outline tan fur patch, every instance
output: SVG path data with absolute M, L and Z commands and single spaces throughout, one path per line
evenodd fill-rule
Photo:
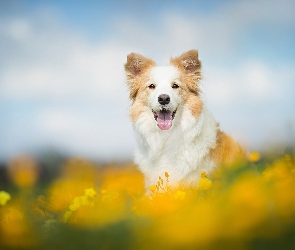
M 216 147 L 211 150 L 210 155 L 214 162 L 218 164 L 229 164 L 233 163 L 237 160 L 243 159 L 245 157 L 245 153 L 244 151 L 239 144 L 234 141 L 231 137 L 219 129 L 218 128 L 216 142 Z
M 137 101 L 139 102 L 134 102 L 130 108 L 130 110 L 129 115 L 132 122 L 135 122 L 144 110 L 145 104 L 141 101 Z
M 137 87 L 137 95 L 132 98 L 133 102 L 130 108 L 130 112 L 129 114 L 132 121 L 133 122 L 135 122 L 146 107 L 148 100 L 149 95 L 152 90 L 151 90 L 148 88 L 147 88 L 146 84 L 149 79 L 149 71 L 151 70 L 148 70 L 145 72 L 140 76 L 136 78 L 136 82 L 135 83 Z
M 182 92 L 180 94 L 187 106 L 195 117 L 198 118 L 202 110 L 203 105 L 199 95 L 201 91 L 199 87 L 199 82 L 201 79 L 201 63 L 198 59 L 198 53 L 196 50 L 192 50 L 185 53 L 180 56 L 175 58 L 171 58 L 170 63 L 174 66 L 179 70 L 181 75 L 180 80 L 186 89 Z
M 202 101 L 199 96 L 197 96 L 194 94 L 190 94 L 186 102 L 186 106 L 191 110 L 192 114 L 194 117 L 198 118 L 202 111 L 203 105 Z
M 138 54 L 132 53 L 127 56 L 127 61 L 125 65 L 125 70 L 127 78 L 127 83 L 129 87 L 130 92 L 130 96 L 129 96 L 131 100 L 134 100 L 142 83 L 142 76 L 146 74 L 146 73 L 151 67 L 155 66 L 155 62 L 153 60 L 146 58 L 143 56 Z
M 132 101 L 132 104 L 130 108 L 129 114 L 132 121 L 135 122 L 140 115 L 143 111 L 147 102 L 148 96 L 148 91 L 146 88 L 145 84 L 148 80 L 148 75 L 151 68 L 156 65 L 154 61 L 136 53 L 132 53 L 127 56 L 127 61 L 125 65 L 125 70 L 127 78 L 127 83 L 129 87 L 130 94 L 129 96 Z
M 196 84 L 200 79 L 201 81 L 201 63 L 199 59 L 198 58 L 198 51 L 196 50 L 191 50 L 185 53 L 184 53 L 178 57 L 172 58 L 170 59 L 170 63 L 176 67 L 191 79 L 189 82 L 195 83 L 192 86 Z

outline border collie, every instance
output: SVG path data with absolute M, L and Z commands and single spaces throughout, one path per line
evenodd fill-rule
M 131 99 L 130 116 L 134 128 L 137 145 L 135 156 L 135 161 L 144 175 L 146 188 L 157 183 L 160 177 L 164 178 L 165 172 L 169 173 L 169 186 L 173 187 L 177 186 L 192 187 L 197 186 L 201 172 L 205 171 L 209 175 L 219 164 L 228 164 L 234 161 L 237 156 L 243 155 L 243 149 L 227 134 L 220 130 L 219 125 L 207 109 L 201 97 L 200 83 L 201 77 L 201 63 L 198 58 L 198 51 L 191 50 L 177 57 L 171 59 L 169 66 L 156 66 L 155 61 L 138 54 L 132 53 L 127 56 L 125 68 Z

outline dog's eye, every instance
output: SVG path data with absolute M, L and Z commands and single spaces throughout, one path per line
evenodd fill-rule
M 148 88 L 153 89 L 155 89 L 155 85 L 154 84 L 150 84 L 148 87 Z
M 175 88 L 179 88 L 179 84 L 178 86 L 175 82 L 172 86 L 172 88 L 177 89 Z

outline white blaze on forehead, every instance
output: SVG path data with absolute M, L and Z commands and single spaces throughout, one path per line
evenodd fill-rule
M 157 88 L 159 87 L 160 88 L 168 86 L 171 87 L 171 83 L 179 77 L 179 71 L 173 66 L 159 66 L 155 67 L 151 70 L 150 79 L 156 86 Z
M 180 73 L 176 67 L 172 66 L 157 66 L 152 68 L 150 72 L 149 80 L 148 84 L 155 84 L 155 90 L 151 91 L 148 99 L 148 104 L 152 110 L 157 111 L 161 110 L 164 106 L 159 103 L 158 99 L 161 94 L 165 94 L 170 97 L 170 101 L 167 105 L 166 103 L 164 107 L 172 112 L 177 109 L 178 105 L 181 103 L 181 99 L 177 92 L 172 87 L 174 80 L 180 85 L 179 79 Z

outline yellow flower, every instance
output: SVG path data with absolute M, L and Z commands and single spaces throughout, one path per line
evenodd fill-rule
M 69 207 L 70 211 L 74 211 L 76 210 L 82 205 L 83 201 L 81 200 L 81 196 L 77 197 L 74 199 L 72 203 Z
M 1 208 L 0 217 L 0 226 L 1 236 L 0 249 L 32 249 L 36 248 L 36 245 L 38 240 L 34 232 L 30 226 L 26 217 L 25 211 L 20 205 L 15 198 L 14 201 Z
M 212 185 L 212 181 L 208 178 L 206 171 L 202 171 L 200 175 L 201 178 L 200 179 L 198 183 L 199 188 L 206 190 L 211 189 Z
M 72 211 L 67 211 L 64 215 L 64 217 L 63 218 L 65 223 L 67 223 L 69 220 L 72 214 Z
M 206 190 L 207 190 L 211 189 L 212 185 L 212 181 L 210 179 L 206 178 L 201 178 L 199 181 L 198 186 L 199 184 L 199 188 Z
M 18 187 L 25 188 L 32 187 L 36 182 L 38 178 L 39 174 L 39 167 L 36 161 L 32 157 L 25 155 L 21 155 L 16 157 L 11 160 L 8 166 L 8 172 L 9 176 L 12 180 Z
M 84 191 L 84 195 L 89 197 L 92 198 L 97 195 L 96 194 L 96 193 L 94 189 L 92 188 L 88 188 L 90 189 L 85 189 Z
M 203 178 L 206 178 L 207 176 L 207 175 L 206 171 L 202 171 L 200 175 L 202 179 Z
M 11 199 L 11 195 L 5 191 L 0 191 L 0 205 L 4 206 L 4 204 L 5 206 L 7 202 Z
M 229 203 L 231 207 L 231 211 L 235 211 L 231 214 L 232 218 L 231 226 L 234 232 L 238 231 L 242 231 L 246 229 L 252 228 L 260 224 L 267 216 L 268 197 L 268 193 L 261 178 L 254 173 L 250 173 L 243 176 L 239 179 L 233 184 L 229 193 Z M 250 216 L 244 216 L 246 215 L 252 215 Z
M 152 193 L 153 192 L 155 191 L 157 187 L 154 185 L 153 185 L 149 187 L 149 189 Z
M 256 151 L 249 153 L 248 156 L 248 160 L 251 162 L 258 162 L 260 159 L 260 153 L 258 152 L 254 152 Z
M 186 195 L 186 192 L 185 191 L 177 190 L 173 197 L 175 200 L 181 200 L 185 199 Z
M 165 172 L 165 177 L 168 178 L 169 178 L 169 176 L 168 172 Z
M 106 194 L 107 192 L 107 190 L 105 189 L 101 189 L 100 193 L 102 194 Z

